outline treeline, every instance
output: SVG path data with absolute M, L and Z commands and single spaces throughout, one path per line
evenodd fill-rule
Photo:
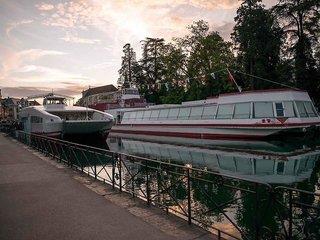
M 235 85 L 230 81 L 228 72 L 222 69 L 228 68 L 243 90 L 255 89 L 279 88 L 279 86 L 270 82 L 260 79 L 264 78 L 290 86 L 307 90 L 319 106 L 320 102 L 320 47 L 319 41 L 320 29 L 320 0 L 279 0 L 278 4 L 267 10 L 260 0 L 244 0 L 238 10 L 233 31 L 230 42 L 225 41 L 218 32 L 210 30 L 208 22 L 200 20 L 187 27 L 189 34 L 180 38 L 175 38 L 169 43 L 160 38 L 147 38 L 142 41 L 142 57 L 138 60 L 134 50 L 128 42 L 123 49 L 122 65 L 119 74 L 118 83 L 120 87 L 137 86 L 148 101 L 158 104 L 163 103 L 179 103 L 183 101 L 203 99 L 224 92 L 236 91 Z M 249 75 L 260 77 L 255 78 Z

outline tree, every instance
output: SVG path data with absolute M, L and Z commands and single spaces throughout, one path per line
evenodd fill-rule
M 238 56 L 238 60 L 239 64 L 244 71 L 253 75 L 256 75 L 260 77 L 279 80 L 279 76 L 277 73 L 277 69 L 280 59 L 280 51 L 282 42 L 281 40 L 282 32 L 278 23 L 271 13 L 271 11 L 265 9 L 260 0 L 244 0 L 243 2 L 237 11 L 237 15 L 235 19 L 236 24 L 232 36 Z M 261 88 L 270 87 L 270 84 L 251 78 L 251 88 L 256 89 Z
M 146 39 L 142 41 L 142 50 L 143 48 L 142 58 L 140 62 L 143 68 L 144 73 L 146 77 L 146 80 L 148 84 L 154 84 L 161 80 L 162 73 L 163 69 L 164 69 L 163 64 L 161 61 L 161 53 L 164 46 L 164 39 L 156 38 L 146 38 Z
M 143 74 L 144 78 L 143 79 L 143 83 L 141 80 L 139 87 L 141 91 L 147 100 L 158 104 L 160 102 L 159 89 L 160 91 L 159 85 L 163 78 L 164 65 L 161 58 L 164 47 L 164 39 L 158 38 L 147 38 L 142 41 L 142 49 L 143 51 L 141 60 L 139 62 L 142 69 Z
M 139 76 L 139 72 L 138 67 L 139 69 L 138 63 L 136 59 L 136 54 L 133 50 L 133 49 L 129 43 L 128 43 L 124 45 L 123 50 L 124 55 L 122 58 L 122 62 L 121 67 L 118 72 L 119 72 L 118 85 L 122 87 L 130 87 L 136 84 L 138 80 Z
M 182 38 L 177 40 L 178 44 L 185 50 L 188 57 L 186 69 L 186 76 L 189 80 L 189 86 L 186 100 L 193 100 L 207 98 L 205 97 L 216 95 L 222 92 L 227 92 L 232 90 L 232 87 L 226 79 L 226 75 L 216 75 L 215 79 L 210 74 L 228 66 L 232 67 L 235 61 L 234 55 L 231 51 L 231 44 L 223 40 L 219 33 L 214 31 L 210 31 L 208 22 L 200 20 L 188 27 L 191 33 Z
M 298 87 L 304 89 L 311 91 L 314 89 L 315 85 L 319 85 L 319 83 L 316 84 L 313 78 L 316 63 L 313 54 L 314 53 L 313 46 L 316 44 L 319 37 L 320 3 L 318 0 L 279 0 L 279 2 L 273 9 L 274 11 L 282 22 L 282 26 L 287 38 L 287 55 L 293 55 L 294 59 L 295 75 L 296 82 Z

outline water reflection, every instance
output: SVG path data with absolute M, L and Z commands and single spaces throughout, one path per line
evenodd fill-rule
M 293 144 L 272 142 L 247 142 L 225 141 L 191 141 L 187 139 L 183 142 L 176 139 L 160 139 L 156 142 L 135 136 L 111 134 L 106 142 L 86 139 L 86 144 L 98 147 L 108 148 L 114 152 L 120 152 L 132 155 L 150 158 L 181 165 L 191 165 L 195 168 L 210 170 L 206 171 L 192 170 L 190 184 L 187 181 L 185 168 L 179 166 L 153 162 L 146 164 L 144 160 L 134 159 L 126 155 L 114 159 L 112 153 L 88 151 L 75 151 L 73 155 L 77 156 L 76 164 L 92 175 L 96 174 L 98 179 L 113 184 L 118 188 L 131 194 L 146 199 L 149 191 L 149 199 L 158 206 L 162 206 L 169 211 L 186 218 L 188 207 L 188 198 L 191 202 L 191 214 L 194 220 L 209 229 L 218 228 L 228 234 L 241 239 L 253 239 L 258 229 L 261 239 L 290 239 L 284 236 L 288 229 L 288 222 L 292 214 L 294 239 L 320 239 L 320 226 L 319 211 L 314 207 L 319 206 L 319 196 L 302 192 L 296 192 L 286 188 L 277 188 L 276 185 L 288 185 L 312 192 L 317 192 L 319 188 L 319 174 L 320 166 L 318 144 L 314 142 L 310 144 L 303 142 Z M 274 192 L 264 184 L 257 185 L 251 182 L 220 176 L 211 171 L 272 184 Z M 226 234 L 224 239 L 233 239 Z M 290 202 L 297 203 L 290 207 Z
M 286 143 L 254 142 L 242 142 L 230 141 L 208 142 L 206 146 L 204 141 L 196 147 L 196 142 L 189 142 L 186 140 L 182 146 L 182 142 L 173 142 L 176 144 L 171 144 L 160 142 L 153 142 L 141 139 L 135 139 L 135 136 L 125 135 L 127 136 L 111 134 L 107 141 L 109 147 L 111 151 L 121 152 L 133 155 L 141 156 L 168 162 L 183 164 L 190 164 L 194 167 L 209 170 L 243 178 L 261 181 L 273 184 L 291 185 L 309 179 L 315 167 L 320 154 L 316 144 L 310 145 L 299 144 L 294 145 Z

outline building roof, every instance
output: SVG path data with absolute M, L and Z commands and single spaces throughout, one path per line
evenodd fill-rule
M 92 88 L 90 88 L 82 92 L 84 98 L 85 97 L 86 97 L 96 94 L 110 92 L 114 92 L 118 90 L 114 85 L 110 84 L 111 85 L 106 85 L 98 87 Z
M 12 98 L 8 97 L 7 98 L 1 99 L 1 102 L 3 106 L 9 106 L 18 105 L 18 104 L 20 100 L 21 99 L 16 98 Z

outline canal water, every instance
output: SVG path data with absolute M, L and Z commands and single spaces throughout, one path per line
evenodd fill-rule
M 299 140 L 295 139 L 286 141 L 274 141 L 270 142 L 256 141 L 204 140 L 156 137 L 131 135 L 125 134 L 110 134 L 106 140 L 102 139 L 67 139 L 75 142 L 126 154 L 149 158 L 175 164 L 191 166 L 194 168 L 208 170 L 233 176 L 268 183 L 274 185 L 283 185 L 297 188 L 313 192 L 317 192 L 320 187 L 320 140 Z
M 203 170 L 204 174 L 194 179 L 191 186 L 193 215 L 206 226 L 220 229 L 229 234 L 244 239 L 248 236 L 254 236 L 256 220 L 254 216 L 257 211 L 256 195 L 241 191 L 248 186 L 240 182 L 216 185 L 211 183 L 215 181 L 214 177 L 205 174 L 206 171 L 218 173 L 238 179 L 243 179 L 268 184 L 274 187 L 281 186 L 297 188 L 319 194 L 320 184 L 320 140 L 294 140 L 265 142 L 261 141 L 241 141 L 201 140 L 144 136 L 121 134 L 110 134 L 106 140 L 90 139 L 67 139 L 80 143 L 140 157 L 148 158 L 164 162 Z M 278 200 L 273 202 L 280 205 L 270 205 L 265 194 L 265 200 L 261 201 L 261 210 L 264 220 L 260 219 L 261 225 L 267 226 L 264 239 L 272 239 L 272 235 L 277 231 L 278 239 L 283 239 L 288 225 L 288 212 L 283 210 L 288 203 L 288 192 L 282 191 Z M 175 212 L 181 213 L 186 206 L 187 192 L 185 179 L 178 174 L 168 174 L 173 171 L 168 169 L 165 173 L 165 181 L 175 187 L 168 196 L 157 200 L 167 206 L 169 204 Z M 318 219 L 312 221 L 308 218 L 304 219 L 305 211 L 295 208 L 294 212 L 296 227 L 294 227 L 295 239 L 319 239 L 320 233 L 317 229 L 320 224 L 319 215 L 315 215 Z M 101 178 L 105 179 L 112 172 L 111 165 L 106 165 L 97 166 Z M 319 197 L 297 194 L 296 199 L 307 200 L 307 204 L 314 204 L 319 205 Z M 133 189 L 137 189 L 137 193 L 145 188 L 143 175 L 140 180 L 132 183 Z M 135 167 L 129 164 L 130 171 L 135 171 L 138 179 L 140 169 L 131 170 Z M 154 177 L 153 185 L 159 185 L 159 177 Z M 131 180 L 128 174 L 122 178 Z M 311 224 L 316 229 L 308 229 Z M 261 191 L 260 196 L 264 196 L 265 192 Z M 93 170 L 88 166 L 87 171 Z M 229 239 L 228 234 L 223 237 Z M 140 185 L 134 188 L 134 184 Z M 131 183 L 126 186 L 130 188 Z M 231 189 L 224 186 L 231 186 Z

